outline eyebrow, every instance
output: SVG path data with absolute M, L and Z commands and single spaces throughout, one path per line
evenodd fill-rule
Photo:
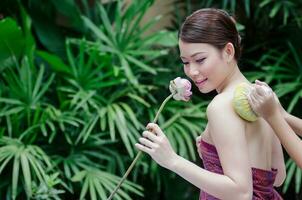
M 197 52 L 189 56 L 192 57 L 193 57 L 197 55 L 197 54 L 206 53 L 204 52 Z M 184 58 L 186 57 L 180 56 L 180 58 Z

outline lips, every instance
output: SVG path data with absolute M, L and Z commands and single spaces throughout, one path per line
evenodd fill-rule
M 204 84 L 208 79 L 206 77 L 205 79 L 196 81 L 196 83 L 195 81 L 196 85 L 200 86 Z

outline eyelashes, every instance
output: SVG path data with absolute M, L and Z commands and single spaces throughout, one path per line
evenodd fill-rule
M 195 62 L 199 64 L 203 63 L 206 58 L 200 58 L 202 59 L 197 59 Z M 189 63 L 190 62 L 181 61 L 183 65 L 188 65 Z
M 203 59 L 199 59 L 195 61 L 200 64 L 200 63 L 204 63 L 202 62 L 206 59 L 205 58 L 201 58 Z

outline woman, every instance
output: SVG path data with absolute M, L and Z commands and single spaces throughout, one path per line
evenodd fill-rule
M 300 138 L 296 134 L 302 136 L 302 120 L 286 112 L 281 105 L 277 97 L 266 83 L 260 81 L 256 81 L 256 85 L 250 94 L 249 99 L 250 104 L 255 112 L 266 120 L 271 126 L 283 145 L 290 156 L 297 164 L 302 169 L 302 142 Z
M 202 190 L 200 199 L 204 200 L 221 199 L 239 200 L 262 199 L 282 199 L 272 186 L 280 186 L 285 179 L 285 169 L 281 145 L 268 124 L 262 119 L 252 123 L 248 123 L 242 119 L 234 112 L 231 102 L 236 85 L 248 81 L 239 70 L 237 63 L 241 52 L 239 35 L 236 29 L 234 20 L 224 11 L 216 9 L 202 9 L 195 12 L 184 21 L 179 34 L 179 42 L 180 56 L 183 62 L 185 74 L 191 79 L 202 93 L 207 93 L 215 89 L 218 93 L 207 107 L 208 124 L 201 137 L 197 137 L 198 151 L 203 156 L 204 169 L 177 155 L 172 148 L 168 140 L 157 124 L 148 124 L 147 131 L 142 132 L 144 137 L 139 139 L 140 144 L 135 144 L 138 149 L 147 153 L 160 165 L 173 171 Z

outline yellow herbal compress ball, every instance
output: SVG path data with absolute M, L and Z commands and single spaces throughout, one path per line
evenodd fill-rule
M 237 114 L 244 119 L 251 122 L 256 121 L 258 117 L 257 116 L 255 112 L 252 109 L 248 101 L 247 96 L 251 87 L 248 83 L 242 83 L 237 86 L 236 87 L 234 94 L 234 96 L 232 102 L 234 108 Z

